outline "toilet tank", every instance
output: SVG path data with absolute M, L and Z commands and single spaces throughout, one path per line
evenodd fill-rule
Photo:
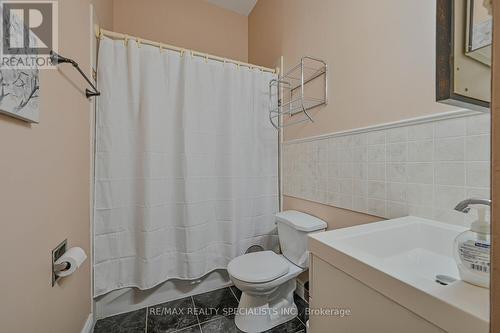
M 296 211 L 290 210 L 277 213 L 276 216 L 276 220 L 280 244 L 282 253 L 289 261 L 302 268 L 309 268 L 309 253 L 307 249 L 308 243 L 308 234 L 319 232 L 326 230 L 327 226 L 326 222 L 308 214 Z

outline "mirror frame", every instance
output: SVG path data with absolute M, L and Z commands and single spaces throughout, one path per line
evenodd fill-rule
M 454 10 L 454 0 L 436 0 L 436 101 L 443 103 L 466 108 L 485 112 L 489 110 L 490 106 L 489 102 L 473 98 L 456 93 L 454 87 L 454 79 L 453 75 L 454 63 L 454 57 L 453 53 L 454 47 L 454 20 L 453 16 Z

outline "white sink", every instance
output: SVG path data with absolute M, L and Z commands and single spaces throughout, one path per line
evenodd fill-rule
M 435 305 L 439 312 L 454 313 L 462 319 L 454 317 L 441 318 L 437 314 L 434 319 L 454 327 L 459 320 L 474 320 L 479 327 L 487 327 L 489 320 L 489 290 L 471 285 L 460 280 L 453 255 L 453 242 L 456 236 L 467 229 L 463 227 L 416 217 L 409 216 L 400 218 L 319 233 L 310 236 L 310 249 L 313 254 L 322 257 L 333 265 L 403 305 L 421 313 L 424 318 L 430 313 L 429 306 Z M 436 275 L 445 275 L 458 280 L 447 285 L 442 285 L 436 282 Z M 417 303 L 415 297 L 408 295 L 415 295 L 415 288 L 421 297 Z
M 466 230 L 467 228 L 414 217 L 406 217 L 354 227 L 341 229 L 317 235 L 316 239 L 325 241 L 332 244 L 334 248 L 378 269 L 409 283 L 423 287 L 428 286 L 436 286 L 435 277 L 440 274 L 459 279 L 458 271 L 453 256 L 453 241 L 458 234 Z

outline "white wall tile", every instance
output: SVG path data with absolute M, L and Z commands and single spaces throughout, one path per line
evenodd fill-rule
M 367 166 L 367 178 L 368 180 L 372 180 L 385 181 L 386 179 L 386 172 L 385 167 L 386 169 L 386 164 L 384 163 L 368 163 Z
M 489 199 L 490 199 L 491 195 L 491 192 L 489 188 L 466 188 L 466 197 L 469 198 Z
M 407 184 L 407 203 L 414 205 L 428 205 L 432 204 L 433 200 L 433 185 L 417 184 Z
M 358 147 L 354 147 L 352 150 L 352 161 L 355 162 L 366 162 L 367 156 L 367 147 L 365 146 L 360 146 Z
M 466 179 L 467 177 L 466 184 L 467 186 L 476 187 L 490 187 L 490 162 L 468 162 L 466 165 Z
M 338 149 L 338 162 L 352 162 L 352 149 L 346 148 L 340 148 L 342 149 Z
M 463 187 L 445 186 L 439 185 L 435 187 L 435 197 L 434 202 L 436 206 L 441 208 L 448 209 L 453 209 L 458 203 L 464 199 L 466 195 L 465 188 Z
M 366 180 L 362 180 L 354 179 L 353 182 L 353 193 L 355 196 L 359 196 L 366 197 L 367 193 L 367 182 Z
M 354 147 L 366 145 L 366 133 L 360 133 L 362 134 L 357 134 L 352 136 L 352 144 Z
M 372 181 L 368 181 L 367 184 L 367 197 L 370 198 L 381 199 L 385 200 L 386 198 L 386 183 L 384 182 Z
M 349 148 L 354 146 L 354 142 L 353 137 L 352 135 L 346 135 L 337 138 L 338 142 L 338 148 L 341 149 Z
M 395 143 L 387 144 L 387 156 L 386 160 L 389 162 L 400 162 L 407 161 L 407 143 L 405 142 L 403 143 Z
M 462 162 L 437 162 L 435 165 L 435 183 L 442 185 L 452 185 L 461 186 L 465 185 L 465 164 Z
M 318 177 L 323 178 L 329 177 L 328 176 L 328 163 L 320 162 L 318 165 Z
M 348 209 L 352 209 L 353 201 L 353 197 L 350 195 L 344 195 L 340 194 L 339 197 L 339 207 L 341 208 Z
M 328 140 L 324 139 L 326 140 L 322 140 L 318 141 L 318 154 L 319 162 L 324 162 L 322 163 L 328 162 Z
M 464 136 L 466 133 L 466 125 L 465 127 L 466 122 L 465 118 L 455 118 L 457 119 L 452 119 L 441 121 L 435 122 L 435 137 L 440 138 L 460 136 Z
M 433 219 L 444 222 L 456 225 L 464 225 L 464 222 L 465 214 L 451 209 L 434 208 Z
M 352 209 L 359 212 L 366 212 L 367 208 L 367 201 L 366 197 L 356 196 L 354 196 L 353 199 L 353 204 Z
M 327 195 L 328 197 L 328 192 L 326 191 L 318 190 L 317 195 L 317 197 L 315 201 L 320 202 L 318 203 L 328 204 Z
M 328 192 L 327 195 L 327 200 L 328 204 L 334 206 L 338 206 L 340 201 L 339 195 L 338 193 Z
M 368 145 L 381 144 L 385 144 L 386 142 L 386 131 L 384 130 L 380 130 L 382 131 L 374 131 L 366 133 L 366 144 Z
M 340 163 L 340 177 L 343 178 L 352 178 L 353 176 L 353 163 Z
M 340 163 L 329 163 L 328 166 L 328 177 L 332 178 L 336 178 L 340 176 L 340 166 L 339 168 Z
M 388 181 L 397 182 L 406 182 L 407 176 L 406 167 L 406 163 L 387 163 L 387 179 Z
M 384 144 L 380 144 L 376 145 L 372 145 L 367 147 L 367 161 L 370 162 L 385 162 L 386 160 L 386 155 L 385 153 L 386 149 L 386 145 Z
M 386 215 L 386 200 L 370 199 L 371 198 L 367 199 L 367 213 L 376 216 L 385 217 Z
M 417 162 L 429 162 L 433 160 L 433 153 L 434 149 L 433 144 L 433 140 L 426 140 L 424 141 L 414 141 L 408 143 L 408 161 Z
M 490 133 L 490 123 L 491 125 L 490 118 L 491 118 L 490 113 L 485 113 L 487 114 L 471 117 L 467 117 L 466 123 L 467 125 L 467 135 L 473 135 L 486 134 Z
M 409 214 L 461 225 L 468 223 L 473 219 L 473 214 L 462 214 L 452 209 L 459 201 L 470 197 L 489 198 L 490 156 L 489 115 L 475 116 L 374 131 L 365 133 L 299 143 L 292 143 L 283 145 L 283 186 L 285 194 L 374 215 L 389 218 L 399 217 Z
M 340 179 L 339 182 L 339 188 L 338 192 L 341 194 L 352 194 L 353 190 L 353 179 Z
M 426 123 L 422 124 L 414 125 L 408 127 L 408 139 L 409 141 L 416 140 L 420 140 L 429 139 L 433 138 L 434 132 L 434 124 L 432 123 Z
M 432 219 L 433 217 L 433 207 L 431 206 L 411 205 L 409 203 L 408 208 L 409 215 L 418 216 L 424 218 Z
M 393 128 L 388 130 L 387 129 L 387 133 L 386 135 L 388 144 L 389 143 L 393 143 L 404 142 L 408 141 L 408 127 L 404 126 L 402 127 Z
M 465 157 L 467 161 L 490 161 L 490 135 L 479 135 L 477 136 L 470 136 L 465 139 L 465 149 L 466 155 Z
M 453 138 L 439 139 L 435 141 L 435 161 L 463 161 L 465 157 L 465 140 L 462 136 L 458 138 Z
M 387 194 L 387 199 L 391 201 L 406 202 L 407 200 L 407 184 L 405 183 L 388 183 Z
M 317 179 L 319 180 L 317 185 L 318 191 L 322 191 L 327 192 L 328 190 L 328 178 L 321 178 Z
M 331 162 L 336 162 L 339 160 L 338 155 L 338 149 L 337 149 L 335 144 L 331 146 L 328 146 L 328 161 Z M 328 140 L 328 142 L 331 142 L 331 140 Z
M 327 191 L 331 193 L 335 192 L 339 192 L 340 188 L 340 186 L 339 179 L 335 178 L 329 178 L 327 182 Z
M 434 167 L 433 163 L 408 163 L 406 167 L 407 177 L 407 183 L 433 184 L 434 178 L 433 171 L 434 173 Z
M 391 219 L 396 218 L 407 216 L 409 215 L 409 208 L 407 204 L 405 203 L 397 202 L 387 201 L 387 210 L 386 214 L 387 218 Z
M 353 169 L 353 178 L 356 179 L 366 179 L 367 177 L 367 164 L 365 163 L 353 163 L 352 167 Z

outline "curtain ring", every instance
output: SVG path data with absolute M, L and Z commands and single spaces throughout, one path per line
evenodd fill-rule
M 208 63 L 208 54 L 205 54 L 205 62 Z
M 124 40 L 124 45 L 127 46 L 128 44 L 128 37 L 129 39 L 128 35 L 125 35 Z
M 136 40 L 136 42 L 139 49 L 141 46 L 141 41 L 138 37 Z
M 104 35 L 103 30 L 102 28 L 99 28 L 99 37 L 97 38 L 102 39 Z
M 161 54 L 162 53 L 163 47 L 161 43 L 159 46 L 159 50 Z
M 180 51 L 180 55 L 182 58 L 185 52 L 185 49 L 183 49 Z

